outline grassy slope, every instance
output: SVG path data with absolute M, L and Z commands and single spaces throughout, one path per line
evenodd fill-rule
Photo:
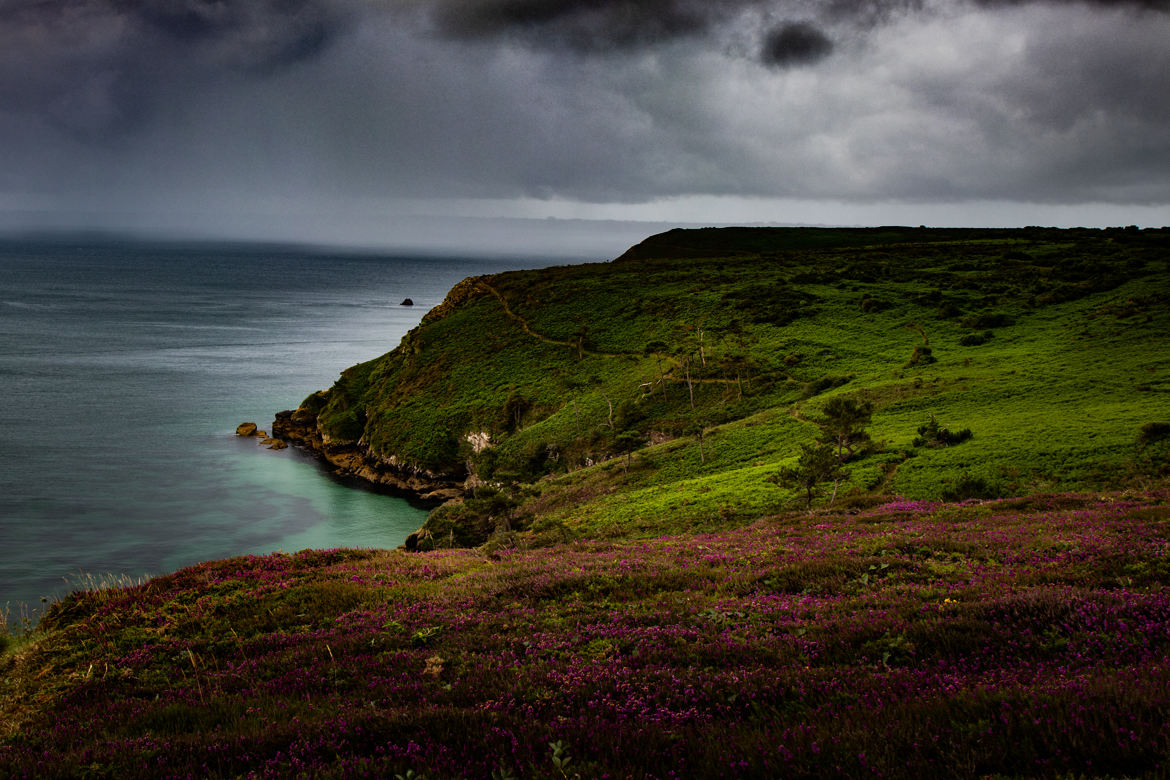
M 28 636 L 0 637 L 0 777 L 536 777 L 1111 776 L 1159 776 L 1170 754 L 1170 531 L 1164 445 L 1135 458 L 1134 437 L 1142 423 L 1166 419 L 1170 323 L 1167 248 L 1156 233 L 887 231 L 707 231 L 659 236 L 617 263 L 494 276 L 488 289 L 466 285 L 392 354 L 350 370 L 321 403 L 332 431 L 439 468 L 469 457 L 478 470 L 521 481 L 506 495 L 486 492 L 435 521 L 507 520 L 526 535 L 501 531 L 479 550 L 310 552 L 209 562 L 142 585 L 73 593 Z M 767 478 L 817 434 L 816 411 L 834 394 L 865 396 L 878 407 L 870 431 L 885 447 L 851 464 L 855 492 L 836 511 L 798 512 Z M 882 491 L 928 500 L 959 484 L 964 473 L 1003 493 L 1110 485 L 1114 491 L 949 504 L 879 497 Z M 915 429 L 931 414 L 976 436 L 955 448 L 911 450 Z M 657 442 L 632 457 L 579 467 L 586 456 L 602 458 L 623 428 L 653 434 Z M 680 370 L 702 327 L 707 363 L 692 412 Z M 963 316 L 1010 315 L 982 346 L 960 347 Z M 666 342 L 667 400 L 638 388 L 658 378 L 660 357 L 644 351 L 649 341 Z M 498 447 L 473 457 L 457 441 L 461 432 L 491 429 Z M 924 328 L 938 363 L 905 366 L 920 337 Z M 513 393 L 530 401 L 515 431 L 501 412 Z M 686 428 L 702 422 L 707 463 Z
M 656 533 L 733 525 L 794 498 L 765 480 L 817 435 L 816 413 L 834 394 L 867 398 L 878 408 L 870 430 L 883 450 L 853 464 L 850 489 L 933 499 L 955 494 L 1012 495 L 1043 489 L 1089 489 L 1131 481 L 1135 436 L 1142 425 L 1165 417 L 1170 376 L 1170 279 L 1166 231 L 744 230 L 675 231 L 651 239 L 612 263 L 500 274 L 466 286 L 443 317 L 432 315 L 393 353 L 350 370 L 329 394 L 322 425 L 337 437 L 364 438 L 375 451 L 442 471 L 467 464 L 492 483 L 540 483 L 514 495 L 508 526 L 524 528 L 533 520 L 575 535 Z M 932 414 L 945 425 L 973 430 L 973 440 L 953 448 L 912 449 L 916 431 Z M 623 428 L 651 437 L 628 473 L 622 460 L 606 463 Z M 475 457 L 462 438 L 473 431 L 491 431 L 496 448 Z M 445 512 L 432 519 L 437 540 L 468 519 Z M 925 337 L 937 363 L 906 365 Z M 960 339 L 989 331 L 993 336 L 981 346 L 961 346 Z M 508 397 L 523 398 L 523 415 L 508 415 Z M 689 360 L 696 408 L 691 408 L 684 364 Z M 701 456 L 695 426 L 705 430 Z

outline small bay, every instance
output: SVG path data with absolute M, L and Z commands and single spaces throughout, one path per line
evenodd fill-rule
M 79 576 L 162 574 L 202 560 L 252 553 L 335 547 L 397 547 L 421 522 L 427 510 L 400 497 L 356 489 L 333 478 L 312 458 L 295 450 L 271 451 L 233 435 L 237 423 L 252 420 L 267 430 L 276 411 L 297 406 L 310 392 L 329 387 L 344 368 L 388 352 L 457 281 L 473 275 L 548 264 L 532 258 L 421 258 L 260 247 L 160 246 L 110 242 L 62 243 L 0 242 L 0 611 L 67 594 Z

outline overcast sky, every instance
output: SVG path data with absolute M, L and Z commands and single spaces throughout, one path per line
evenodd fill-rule
M 541 236 L 560 226 L 588 234 L 576 220 L 649 220 L 658 224 L 755 222 L 816 224 L 1069 225 L 1170 225 L 1170 0 L 101 0 L 0 0 L 0 228 L 86 227 L 161 233 L 371 244 L 479 242 L 499 217 L 551 217 Z M 594 231 L 600 242 L 631 243 L 608 221 Z M 504 244 L 524 232 L 488 231 Z

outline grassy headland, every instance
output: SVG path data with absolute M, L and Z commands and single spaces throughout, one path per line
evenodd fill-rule
M 1155 477 L 1137 451 L 1141 427 L 1170 418 L 1170 230 L 943 230 L 890 228 L 847 230 L 785 229 L 678 230 L 650 238 L 611 263 L 514 272 L 466 280 L 389 354 L 347 370 L 332 389 L 307 398 L 298 414 L 333 447 L 357 446 L 370 459 L 476 486 L 481 497 L 433 514 L 422 537 L 426 546 L 481 544 L 493 534 L 532 530 L 559 538 L 647 535 L 733 527 L 799 500 L 800 490 L 781 488 L 768 480 L 820 435 L 822 410 L 835 397 L 873 405 L 869 447 L 850 460 L 839 495 L 877 492 L 929 500 L 1002 497 L 1040 491 L 1113 487 Z M 959 446 L 914 445 L 932 419 L 941 426 L 974 434 Z
M 332 389 L 309 397 L 294 417 L 300 430 L 351 468 L 394 469 L 421 484 L 462 484 L 465 497 L 435 510 L 414 543 L 429 552 L 331 550 L 214 561 L 131 587 L 82 590 L 51 607 L 39 626 L 0 647 L 0 776 L 19 777 L 526 777 L 1159 776 L 1170 770 L 1170 303 L 1170 231 L 890 230 L 703 230 L 656 235 L 612 263 L 502 274 L 465 281 L 388 355 L 347 370 Z M 833 448 L 848 476 L 816 486 L 811 512 L 804 489 L 775 475 L 800 464 L 804 445 L 831 438 L 834 409 L 863 409 L 865 434 Z

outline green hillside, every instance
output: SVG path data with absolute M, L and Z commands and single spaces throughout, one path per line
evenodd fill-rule
M 347 370 L 337 384 L 278 421 L 341 468 L 460 489 L 401 550 L 308 550 L 207 562 L 140 583 L 89 587 L 48 606 L 39 625 L 16 625 L 0 610 L 0 778 L 394 778 L 398 780 L 526 780 L 530 778 L 1104 778 L 1165 776 L 1170 748 L 1170 381 L 1170 230 L 880 230 L 678 230 L 649 239 L 611 263 L 502 274 L 465 281 L 388 355 Z
M 433 512 L 422 545 L 477 545 L 494 533 L 534 532 L 538 538 L 643 535 L 734 526 L 805 500 L 803 490 L 778 485 L 774 477 L 822 433 L 823 409 L 834 397 L 871 405 L 870 443 L 844 464 L 848 477 L 836 487 L 836 501 L 877 493 L 920 499 L 990 498 L 1054 490 L 1088 490 L 1142 482 L 1165 473 L 1156 449 L 1137 447 L 1142 426 L 1170 421 L 1170 230 L 790 229 L 674 230 L 646 240 L 613 262 L 507 273 L 465 280 L 392 353 L 346 370 L 332 389 L 308 398 L 302 407 L 333 446 L 355 441 L 375 457 L 467 481 L 469 501 Z M 942 428 L 971 431 L 970 439 L 950 446 L 915 441 L 931 421 Z

